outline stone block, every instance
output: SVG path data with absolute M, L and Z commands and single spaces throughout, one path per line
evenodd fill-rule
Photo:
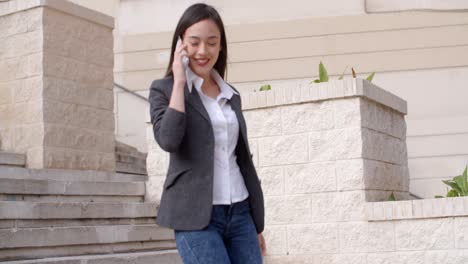
M 425 252 L 421 251 L 415 251 L 411 252 L 403 252 L 375 253 L 371 253 L 367 255 L 367 264 L 425 264 L 424 259 Z
M 325 162 L 321 163 L 314 163 L 293 165 L 284 167 L 285 175 L 285 193 L 290 194 L 300 194 L 307 193 L 324 192 L 336 190 L 337 182 L 337 178 L 335 174 L 335 164 L 332 162 Z
M 165 176 L 167 172 L 169 164 L 169 153 L 165 152 L 160 148 L 152 137 L 152 126 L 147 130 L 151 131 L 148 135 L 149 135 L 151 143 L 149 147 L 148 155 L 146 161 L 146 166 L 149 177 L 158 176 Z
M 58 148 L 51 147 L 47 147 L 44 151 L 43 156 L 43 162 L 42 167 L 32 167 L 33 164 L 29 164 L 29 153 L 28 156 L 28 168 L 42 168 L 73 169 L 92 170 L 111 171 L 115 171 L 115 153 L 101 153 L 78 150 Z
M 396 250 L 400 251 L 407 250 L 438 250 L 454 248 L 454 223 L 452 218 L 440 218 L 436 219 L 412 220 L 406 220 L 395 222 L 396 246 Z
M 335 149 L 338 143 L 337 142 L 342 135 L 342 130 L 330 130 L 326 131 L 314 132 L 309 133 L 309 161 L 315 162 L 324 161 L 334 161 L 336 158 L 336 154 Z
M 281 119 L 281 108 L 268 108 L 266 109 L 261 109 L 245 111 L 244 114 L 247 125 L 248 132 L 249 138 L 254 138 L 268 136 L 277 136 L 282 134 Z
M 333 100 L 334 112 L 334 118 L 335 128 L 339 129 L 341 128 L 358 127 L 362 127 L 361 114 L 361 101 L 364 99 L 358 98 L 349 98 L 345 99 Z
M 285 193 L 285 178 L 284 173 L 282 167 L 263 167 L 256 170 L 261 181 L 262 188 L 264 195 L 281 195 Z
M 311 216 L 311 200 L 310 196 L 304 195 L 295 195 L 293 196 L 269 196 L 265 197 L 265 210 L 266 220 L 265 220 L 268 225 L 277 224 L 308 223 Z
M 13 96 L 15 104 L 16 103 L 29 102 L 33 101 L 38 100 L 42 97 L 43 91 L 42 76 L 31 77 L 26 79 L 18 80 L 14 82 Z
M 25 164 L 25 154 L 11 153 L 0 151 L 0 165 L 20 166 L 24 166 Z
M 359 158 L 363 156 L 363 144 L 364 144 L 362 136 L 362 130 L 359 128 L 349 128 L 345 129 L 336 131 L 336 138 L 330 140 L 335 144 L 334 146 L 335 156 L 337 160 Z
M 74 126 L 93 130 L 108 131 L 114 131 L 114 116 L 113 111 L 95 108 L 83 105 L 78 105 L 69 103 L 65 103 L 53 100 L 47 100 L 49 99 L 43 101 L 43 107 L 44 121 L 47 123 L 52 123 L 67 126 Z
M 355 223 L 343 223 L 339 225 L 340 243 L 340 252 L 350 253 L 357 252 L 370 252 L 391 251 L 395 251 L 394 240 L 394 231 L 393 223 L 389 222 L 377 222 L 373 223 L 361 222 Z
M 149 177 L 148 181 L 145 182 L 145 189 L 146 187 L 145 196 L 145 201 L 148 202 L 154 202 L 159 204 L 160 202 L 163 189 L 164 182 L 166 178 L 165 176 L 152 176 L 154 177 Z
M 268 255 L 283 255 L 287 254 L 287 227 L 285 226 L 267 226 L 262 234 L 264 235 L 265 240 L 267 248 Z
M 9 84 L 10 83 L 0 83 L 0 105 L 7 105 L 12 103 L 13 101 L 13 90 Z
M 409 173 L 407 167 L 402 165 L 397 165 L 379 161 L 364 159 L 364 177 L 365 185 L 367 189 L 378 190 L 387 190 L 402 191 L 406 191 L 408 187 L 408 182 L 405 180 L 409 178 Z
M 352 159 L 348 160 L 340 160 L 336 161 L 336 169 L 337 189 L 341 191 L 348 190 L 361 190 L 365 188 L 364 165 L 364 161 L 361 159 Z
M 259 141 L 259 165 L 261 166 L 284 165 L 288 164 L 303 163 L 307 161 L 308 157 L 308 141 L 307 135 L 293 135 L 291 136 L 272 137 L 262 138 Z
M 455 235 L 455 248 L 460 249 L 467 249 L 468 247 L 468 218 L 465 217 L 461 218 L 456 217 L 458 218 L 453 218 L 454 223 Z
M 439 250 L 427 251 L 424 257 L 425 262 L 423 263 L 428 264 L 463 264 L 468 262 L 468 251 L 466 250 L 454 249 L 456 250 Z
M 93 151 L 107 153 L 112 153 L 114 150 L 115 141 L 114 139 L 114 131 L 103 131 L 79 128 L 77 127 L 57 125 L 46 123 L 44 129 L 44 146 L 49 147 L 53 147 L 73 149 L 78 149 L 88 151 Z
M 9 15 L 3 16 L 0 17 L 0 38 L 27 32 L 28 28 L 28 24 L 27 23 L 23 23 L 27 18 L 29 14 L 27 13 L 29 12 L 17 12 L 19 13 L 14 13 Z
M 318 131 L 331 129 L 334 127 L 333 118 L 333 106 L 328 100 L 323 102 L 300 104 L 280 107 L 281 111 L 282 119 L 281 117 L 283 134 L 287 135 L 307 132 L 312 131 Z
M 317 253 L 321 254 L 330 253 L 339 253 L 339 243 L 338 228 L 337 224 L 312 224 L 310 225 L 294 225 L 289 227 L 287 231 L 288 233 L 288 250 L 289 254 L 306 254 Z
M 406 145 L 405 141 L 396 138 L 376 131 L 367 129 L 362 129 L 362 137 L 363 157 L 370 159 L 382 161 L 401 165 L 406 164 L 407 160 L 407 156 Z

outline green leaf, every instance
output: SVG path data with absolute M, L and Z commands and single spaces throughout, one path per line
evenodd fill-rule
M 271 85 L 267 84 L 266 85 L 262 85 L 259 90 L 260 91 L 264 91 L 271 90 Z
M 435 195 L 434 198 L 445 198 L 443 196 L 439 195 Z
M 368 80 L 369 82 L 373 82 L 372 81 L 375 75 L 375 72 L 373 72 L 365 79 Z
M 468 185 L 463 175 L 461 175 L 454 177 L 454 179 L 455 182 L 458 186 L 460 190 L 459 189 L 460 196 L 466 196 L 467 193 L 468 195 Z
M 319 78 L 320 82 L 327 82 L 329 79 L 328 74 L 325 67 L 322 62 L 320 62 L 319 67 Z
M 322 82 L 318 79 L 317 79 L 312 82 L 316 83 L 318 83 Z
M 344 77 L 344 75 L 348 67 L 347 65 L 345 69 L 343 72 L 339 77 L 338 80 L 342 80 Z
M 454 189 L 450 190 L 447 194 L 447 197 L 458 197 L 459 195 L 459 193 L 455 190 Z
M 393 192 L 392 192 L 389 198 L 388 197 L 388 201 L 396 201 L 396 199 Z
M 443 180 L 442 182 L 449 186 L 453 189 L 457 191 L 458 192 L 462 191 L 461 190 L 459 186 L 458 187 L 457 183 L 452 180 Z

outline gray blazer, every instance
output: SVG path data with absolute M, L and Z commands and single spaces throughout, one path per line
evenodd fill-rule
M 173 85 L 173 77 L 152 81 L 149 97 L 151 120 L 156 141 L 162 149 L 170 153 L 170 161 L 166 179 L 163 188 L 160 206 L 156 221 L 159 225 L 178 230 L 200 230 L 207 226 L 210 221 L 212 209 L 214 158 L 214 136 L 210 118 L 195 88 L 190 93 L 186 84 L 185 89 L 185 114 L 168 107 Z M 236 148 L 237 161 L 247 189 L 249 193 L 249 202 L 253 219 L 258 233 L 264 231 L 264 200 L 260 182 L 253 164 L 247 136 L 246 125 L 241 109 L 241 97 L 234 94 L 230 101 L 231 106 L 237 117 L 240 129 L 239 138 Z

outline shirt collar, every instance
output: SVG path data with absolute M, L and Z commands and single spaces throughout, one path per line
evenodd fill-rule
M 216 82 L 220 89 L 220 94 L 217 99 L 224 98 L 230 100 L 234 94 L 239 95 L 230 85 L 228 85 L 215 69 L 211 69 L 211 75 Z M 199 93 L 203 93 L 202 92 L 201 88 L 204 81 L 204 79 L 203 78 L 199 76 L 190 69 L 190 67 L 187 67 L 186 70 L 187 85 L 190 93 L 191 91 L 192 93 L 192 87 L 195 86 L 195 88 Z

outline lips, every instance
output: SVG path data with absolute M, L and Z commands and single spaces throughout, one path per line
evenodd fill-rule
M 203 59 L 194 59 L 195 62 L 198 66 L 203 67 L 207 65 L 209 61 L 209 59 L 205 58 Z

